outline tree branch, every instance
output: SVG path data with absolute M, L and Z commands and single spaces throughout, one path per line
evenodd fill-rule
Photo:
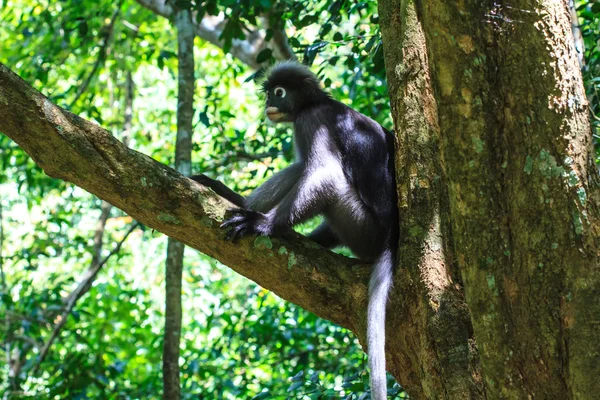
M 71 182 L 107 201 L 126 212 L 138 221 L 214 258 L 287 300 L 353 331 L 363 337 L 369 267 L 357 260 L 340 256 L 318 246 L 310 240 L 295 233 L 283 238 L 246 238 L 235 244 L 223 240 L 223 232 L 219 227 L 225 212 L 232 205 L 213 192 L 149 157 L 128 148 L 102 128 L 58 107 L 0 63 L 0 130 L 21 146 L 48 175 Z
M 580 69 L 583 69 L 585 65 L 585 45 L 582 34 L 578 19 L 577 13 L 575 5 L 575 0 L 569 0 L 569 9 L 571 21 L 571 26 L 572 32 L 574 39 L 575 49 Z
M 229 53 L 254 69 L 258 69 L 262 66 L 256 62 L 257 55 L 265 48 L 270 47 L 274 50 L 273 55 L 278 59 L 295 59 L 295 55 L 288 43 L 284 29 L 275 29 L 271 47 L 265 40 L 266 34 L 264 30 L 256 29 L 248 33 L 245 40 L 233 39 Z M 220 38 L 227 20 L 222 16 L 211 16 L 207 15 L 199 22 L 194 22 L 194 26 L 195 34 L 202 39 L 211 43 L 219 48 L 223 48 L 224 42 Z M 135 0 L 142 6 L 170 20 L 174 18 L 174 9 L 163 0 Z M 196 21 L 196 12 L 192 12 L 192 20 Z

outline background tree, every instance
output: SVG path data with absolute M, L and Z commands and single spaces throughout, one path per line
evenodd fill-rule
M 182 280 L 185 245 L 169 237 L 167 244 L 167 254 L 165 262 L 165 319 L 163 353 L 163 398 L 177 400 L 181 398 L 180 369 L 179 363 L 182 314 L 181 294 L 182 290 Z M 178 172 L 186 176 L 191 176 L 192 129 L 193 125 L 195 81 L 194 58 L 194 35 L 190 10 L 184 9 L 178 9 L 175 13 L 175 24 L 177 29 L 178 57 L 178 95 L 177 118 L 177 130 L 175 150 L 175 166 Z

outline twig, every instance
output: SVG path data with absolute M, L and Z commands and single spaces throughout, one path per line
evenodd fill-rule
M 272 42 L 273 42 L 275 49 L 274 49 L 278 54 L 280 56 L 275 58 L 284 59 L 288 59 L 292 60 L 297 61 L 297 57 L 292 48 L 289 44 L 288 39 L 284 26 L 285 22 L 283 21 L 275 21 L 275 23 L 271 23 L 274 17 L 270 12 L 265 15 L 266 22 L 265 25 L 269 28 L 273 30 Z
M 4 241 L 3 220 L 3 215 L 2 200 L 0 197 L 0 289 L 4 289 L 8 286 L 7 285 L 6 279 L 3 267 L 3 245 Z
M 102 45 L 99 51 L 98 56 L 91 71 L 83 83 L 79 87 L 74 98 L 69 105 L 69 108 L 72 108 L 87 89 L 99 68 L 106 60 L 108 51 L 108 47 L 111 41 L 115 20 L 120 13 L 123 0 L 118 2 L 117 9 L 113 13 L 113 14 L 109 23 L 106 27 L 106 31 Z
M 39 357 L 32 371 L 32 375 L 36 374 L 42 362 L 44 361 L 51 346 L 66 323 L 68 316 L 72 311 L 78 299 L 85 293 L 84 290 L 86 287 L 90 286 L 100 270 L 113 255 L 119 252 L 123 244 L 129 235 L 139 226 L 139 222 L 135 222 L 113 249 L 103 260 L 92 267 L 88 270 L 76 289 L 71 293 L 67 299 L 67 305 L 64 311 L 59 317 L 59 321 L 55 326 L 50 337 L 40 352 Z
M 36 341 L 32 338 L 27 336 L 21 335 L 15 335 L 14 334 L 13 339 L 20 340 L 29 344 L 33 347 L 37 348 L 41 348 L 43 345 L 43 343 L 40 343 Z
M 9 322 L 12 321 L 20 321 L 24 320 L 35 324 L 45 324 L 48 322 L 47 321 L 36 319 L 24 314 L 17 313 L 11 310 L 5 310 L 6 315 Z
M 6 289 L 7 285 L 3 267 L 3 244 L 4 240 L 3 221 L 3 215 L 2 200 L 0 197 L 0 291 L 4 291 Z M 11 365 L 11 355 L 12 351 L 11 346 L 11 340 L 6 340 L 5 347 L 6 365 Z M 8 330 L 10 326 L 9 314 L 5 312 L 5 317 L 4 321 L 6 325 L 6 329 Z M 7 390 L 4 398 L 7 399 L 10 394 L 11 390 Z M 7 330 L 7 339 L 8 339 L 10 335 Z

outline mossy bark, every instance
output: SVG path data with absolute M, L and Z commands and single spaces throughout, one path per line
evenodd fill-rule
M 413 3 L 399 1 L 380 2 L 379 7 L 391 103 L 397 139 L 396 162 L 401 229 L 397 275 L 392 299 L 396 312 L 390 314 L 388 344 L 390 355 L 389 369 L 413 398 L 448 399 L 483 398 L 483 388 L 477 354 L 474 344 L 472 328 L 461 284 L 461 280 L 451 249 L 447 242 L 450 237 L 445 179 L 440 157 L 440 129 L 438 124 L 437 107 L 431 84 L 424 33 Z
M 400 143 L 398 153 L 415 172 L 430 177 L 428 163 L 439 163 L 441 188 L 434 192 L 438 195 L 445 256 L 438 264 L 449 263 L 452 281 L 462 285 L 479 353 L 483 391 L 471 393 L 494 399 L 546 398 L 589 399 L 597 397 L 600 387 L 600 285 L 598 219 L 598 174 L 594 161 L 587 106 L 572 37 L 567 3 L 530 1 L 492 2 L 402 2 L 381 0 L 380 9 L 392 103 L 402 103 L 412 83 L 430 77 L 433 99 L 423 110 L 424 122 L 407 123 L 406 109 L 396 105 L 393 110 Z M 439 146 L 436 152 L 401 145 L 408 142 L 439 125 Z M 433 392 L 431 383 L 424 379 L 420 385 L 408 387 L 419 398 L 456 398 L 450 393 Z M 400 187 L 401 199 L 419 197 L 408 170 Z M 423 68 L 413 69 L 410 59 L 415 50 L 428 59 Z M 418 356 L 428 348 L 419 342 L 404 350 Z M 411 369 L 415 375 L 427 368 L 429 361 L 420 359 Z M 425 35 L 425 45 L 410 27 L 414 20 Z M 398 379 L 412 381 L 409 372 L 399 372 Z M 448 371 L 440 370 L 440 381 L 448 383 Z M 475 382 L 464 374 L 465 388 Z M 414 318 L 413 313 L 400 313 L 399 318 Z M 401 265 L 410 273 L 416 265 Z

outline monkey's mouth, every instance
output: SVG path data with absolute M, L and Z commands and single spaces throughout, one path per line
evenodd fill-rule
M 285 116 L 285 114 L 278 112 L 274 113 L 267 113 L 267 118 L 273 122 L 276 122 L 282 120 Z
M 281 112 L 275 107 L 268 107 L 266 110 L 266 114 L 268 119 L 273 122 L 277 122 L 285 118 L 286 114 L 282 112 Z

